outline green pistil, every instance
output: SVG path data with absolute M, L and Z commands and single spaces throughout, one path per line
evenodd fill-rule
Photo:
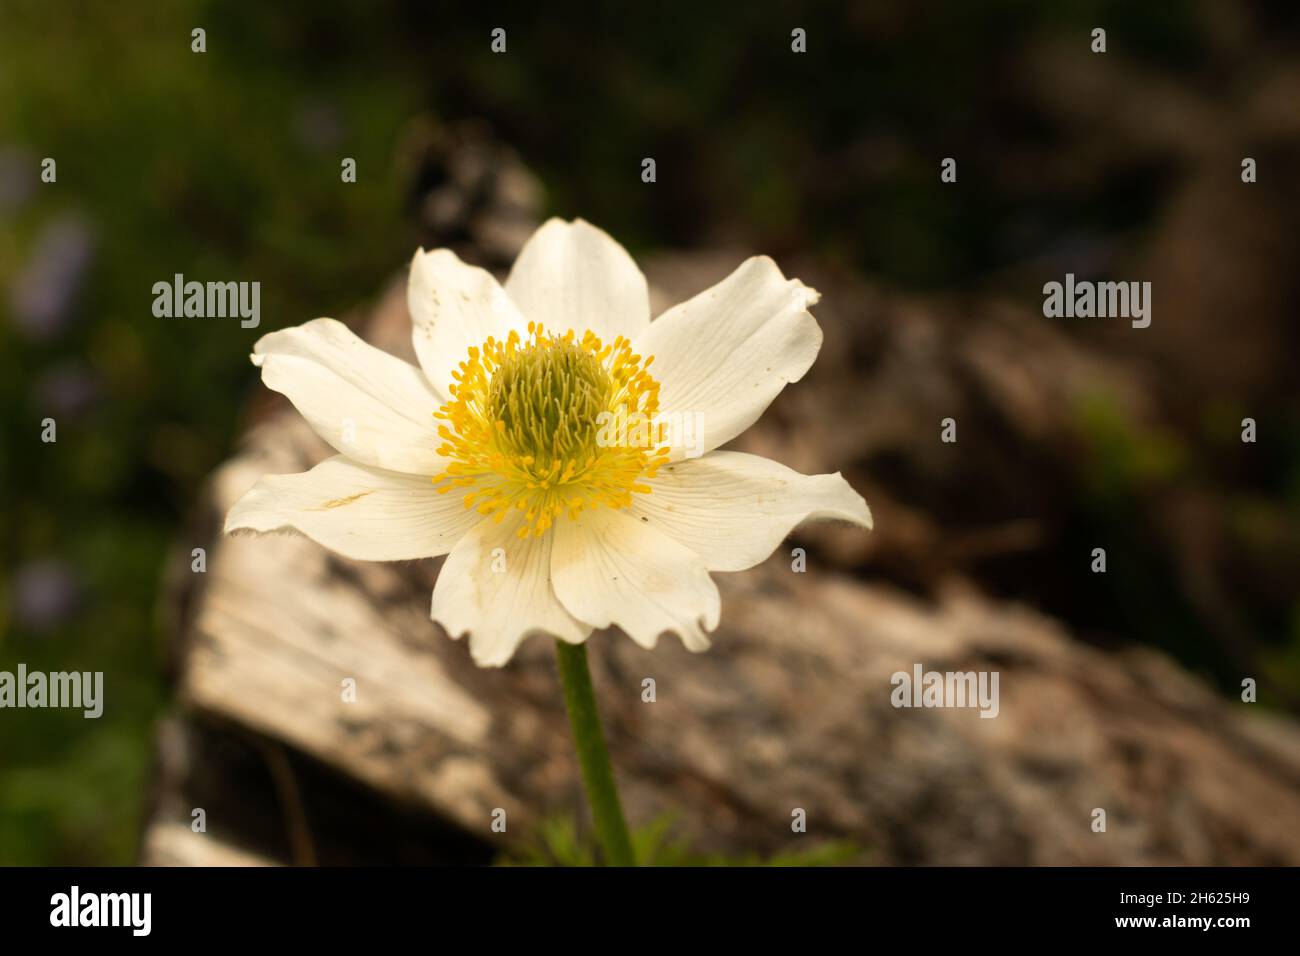
M 514 351 L 493 373 L 489 391 L 489 411 L 494 421 L 505 422 L 497 440 L 502 451 L 514 457 L 532 456 L 537 470 L 545 470 L 555 462 L 583 461 L 596 449 L 597 419 L 612 386 L 607 371 L 594 355 L 571 342 L 551 339 Z

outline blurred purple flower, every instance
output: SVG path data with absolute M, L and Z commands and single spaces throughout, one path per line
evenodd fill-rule
M 71 319 L 73 306 L 84 282 L 93 258 L 95 244 L 92 229 L 82 218 L 73 216 L 65 216 L 45 226 L 38 237 L 35 250 L 26 265 L 15 278 L 9 291 L 10 305 L 18 328 L 28 337 L 35 340 L 48 340 L 58 335 L 66 329 Z
M 100 379 L 92 369 L 83 362 L 72 360 L 52 367 L 42 373 L 33 387 L 34 398 L 40 411 L 56 417 L 80 417 L 98 402 L 102 391 Z
M 18 627 L 33 631 L 47 631 L 63 623 L 75 613 L 80 603 L 81 588 L 75 573 L 67 563 L 59 560 L 41 560 L 24 565 L 18 568 L 12 579 L 13 616 Z
M 40 168 L 34 157 L 26 151 L 12 146 L 0 147 L 0 214 L 12 212 L 21 208 L 33 194 L 40 172 Z

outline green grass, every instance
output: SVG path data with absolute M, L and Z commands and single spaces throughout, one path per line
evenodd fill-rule
M 869 861 L 869 853 L 848 841 L 821 841 L 809 836 L 810 849 L 765 857 L 758 854 L 728 855 L 701 852 L 692 848 L 688 840 L 680 835 L 674 817 L 666 813 L 647 825 L 633 829 L 632 840 L 638 865 L 666 867 L 797 866 L 830 866 L 864 864 Z M 543 819 L 521 849 L 500 859 L 497 865 L 516 866 L 557 866 L 578 867 L 598 865 L 600 859 L 597 844 L 589 833 L 579 833 L 572 816 L 552 816 Z

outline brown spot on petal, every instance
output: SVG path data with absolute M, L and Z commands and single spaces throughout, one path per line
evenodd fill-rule
M 341 507 L 349 504 L 372 493 L 371 491 L 365 491 L 346 497 L 332 500 L 325 502 L 320 510 L 326 510 Z

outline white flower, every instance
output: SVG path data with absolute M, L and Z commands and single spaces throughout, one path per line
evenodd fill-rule
M 230 509 L 225 531 L 295 529 L 335 552 L 360 560 L 405 560 L 448 554 L 433 591 L 432 616 L 455 638 L 469 632 L 472 657 L 482 666 L 502 666 L 528 634 L 540 631 L 579 644 L 595 629 L 616 625 L 647 649 L 665 632 L 675 632 L 691 651 L 705 650 L 721 610 L 711 571 L 740 571 L 763 561 L 801 520 L 833 517 L 871 528 L 868 505 L 838 474 L 805 476 L 763 457 L 715 449 L 752 425 L 785 384 L 802 378 L 821 347 L 821 329 L 807 309 L 819 296 L 764 257 L 751 257 L 720 283 L 650 321 L 646 280 L 627 252 L 607 234 L 584 221 L 549 220 L 529 239 L 504 285 L 446 249 L 415 254 L 407 295 L 419 369 L 364 342 L 337 321 L 324 318 L 261 337 L 252 356 L 267 386 L 286 395 L 320 435 L 340 452 L 306 473 L 264 477 Z M 597 441 L 598 422 L 618 413 L 660 423 L 671 416 L 696 416 L 703 424 L 702 458 L 657 427 L 646 441 Z

